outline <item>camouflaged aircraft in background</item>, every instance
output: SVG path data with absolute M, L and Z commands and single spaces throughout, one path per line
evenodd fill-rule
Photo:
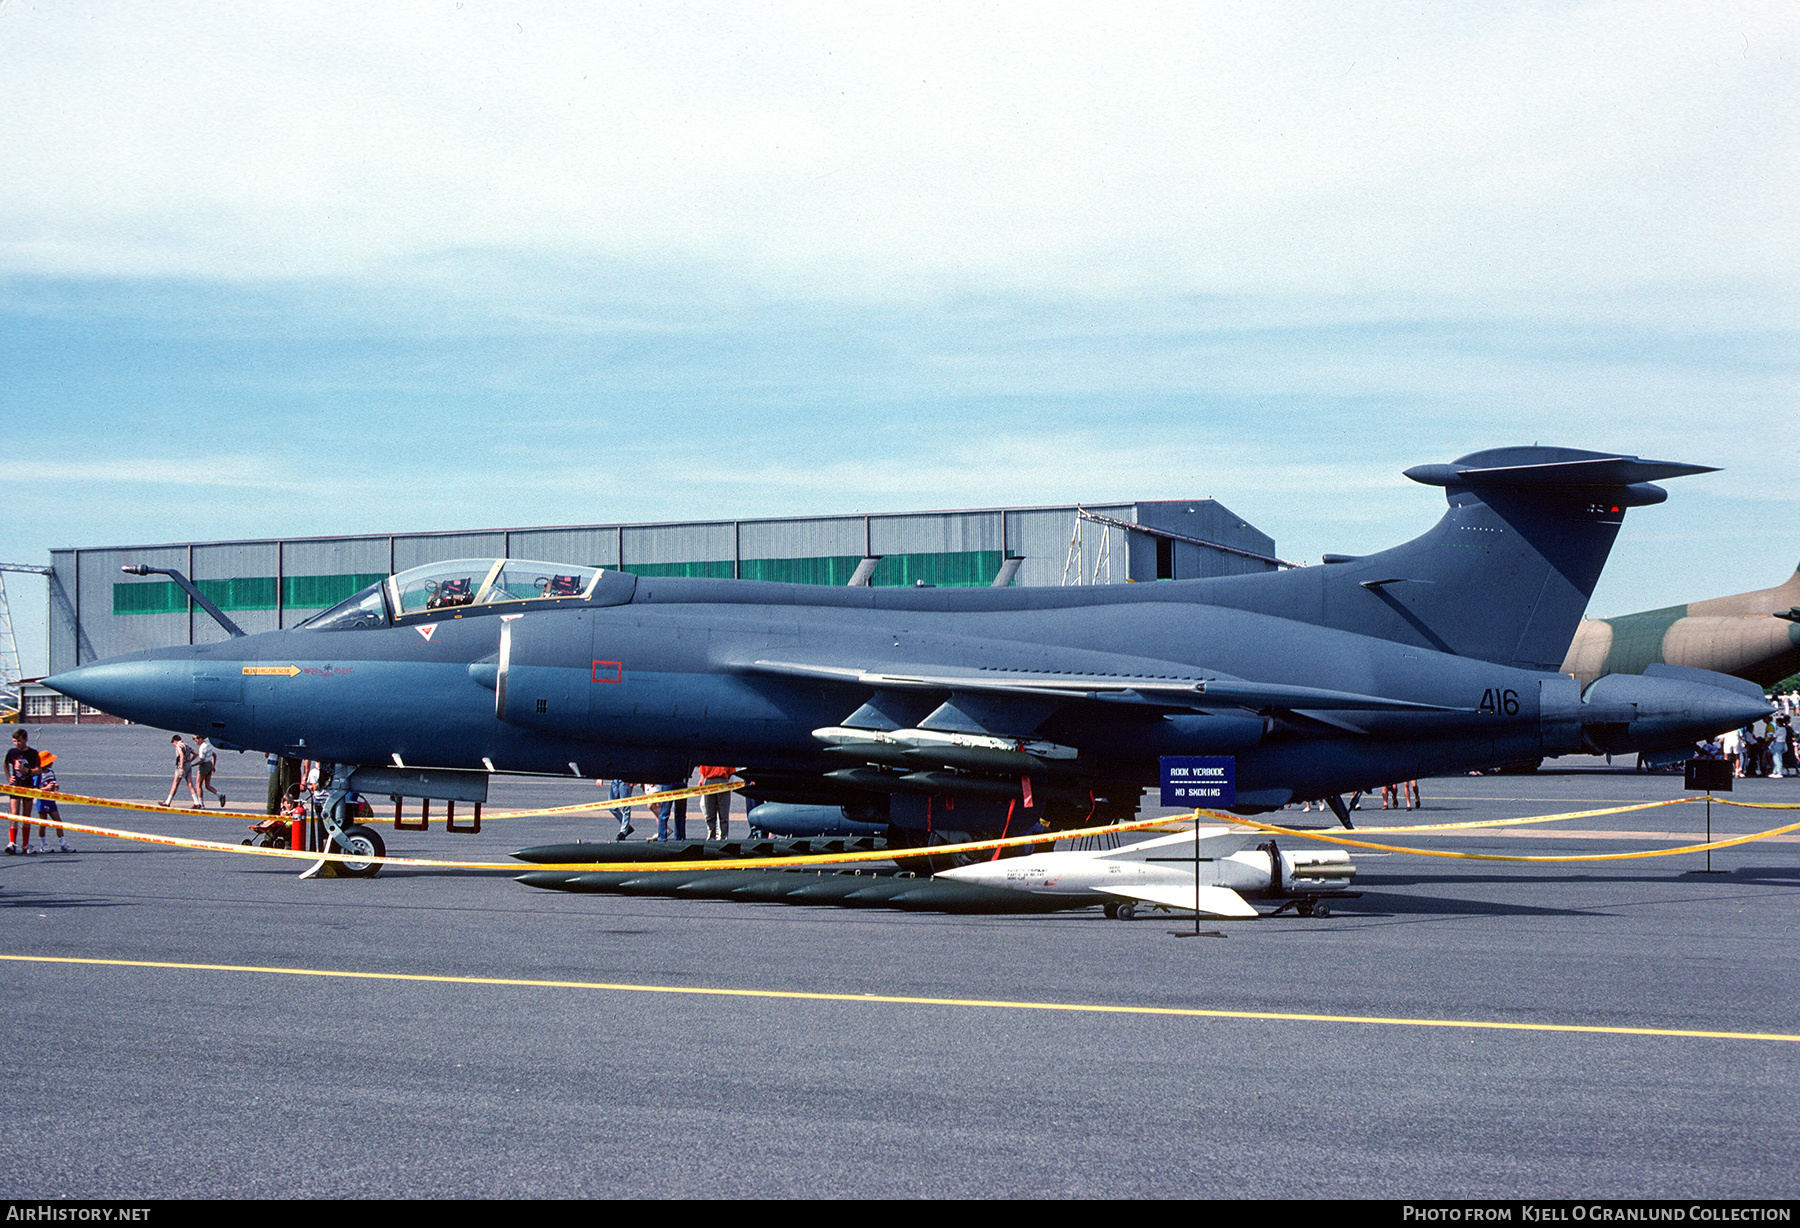
M 1640 674 L 1652 663 L 1695 667 L 1739 677 L 1766 687 L 1800 671 L 1800 572 L 1799 568 L 1782 586 L 1605 619 L 1582 619 L 1561 669 L 1586 685 L 1607 674 Z

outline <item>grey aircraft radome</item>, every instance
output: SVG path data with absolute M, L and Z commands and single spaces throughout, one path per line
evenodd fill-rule
M 696 762 L 736 765 L 764 800 L 843 806 L 849 815 L 885 823 L 896 846 L 911 847 L 980 834 L 1128 819 L 1165 755 L 1235 756 L 1237 808 L 1252 813 L 1401 780 L 1574 752 L 1667 749 L 1737 727 L 1769 711 L 1759 687 L 1721 674 L 1666 665 L 1581 685 L 1558 670 L 1627 509 L 1664 500 L 1656 480 L 1709 471 L 1704 467 L 1562 448 L 1512 446 L 1407 470 L 1409 478 L 1446 489 L 1449 510 L 1430 532 L 1385 552 L 1282 572 L 1117 586 L 966 589 L 843 588 L 714 579 L 642 577 L 615 570 L 510 559 L 443 561 L 393 575 L 293 629 L 243 635 L 212 643 L 139 652 L 72 669 L 45 680 L 58 691 L 111 713 L 164 729 L 205 731 L 219 744 L 332 762 L 339 788 L 427 797 L 483 798 L 490 771 L 646 781 L 683 779 Z

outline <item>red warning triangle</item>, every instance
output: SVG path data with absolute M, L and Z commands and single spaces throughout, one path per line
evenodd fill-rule
M 430 641 L 437 627 L 436 623 L 418 625 L 415 628 L 425 641 Z

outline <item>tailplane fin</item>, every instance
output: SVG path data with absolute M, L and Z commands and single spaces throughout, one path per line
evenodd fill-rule
M 1416 482 L 1445 487 L 1449 510 L 1431 531 L 1390 550 L 1275 576 L 1243 577 L 1264 583 L 1243 586 L 1238 594 L 1217 593 L 1223 603 L 1402 643 L 1528 669 L 1555 671 L 1563 659 L 1628 507 L 1661 503 L 1667 495 L 1655 480 L 1713 471 L 1707 467 L 1565 448 L 1511 447 L 1476 452 L 1448 464 L 1423 465 L 1405 471 Z

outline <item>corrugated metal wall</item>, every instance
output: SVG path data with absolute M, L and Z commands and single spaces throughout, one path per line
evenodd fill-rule
M 733 577 L 803 583 L 843 584 L 867 554 L 880 555 L 874 585 L 976 586 L 989 584 L 1007 558 L 1022 559 L 1015 584 L 1032 586 L 1156 579 L 1158 557 L 1155 539 L 1089 521 L 1078 522 L 1073 506 L 667 524 L 534 527 L 482 531 L 136 546 L 52 551 L 49 590 L 50 670 L 54 672 L 126 652 L 225 638 L 222 630 L 166 577 L 125 577 L 119 567 L 135 563 L 180 570 L 249 633 L 292 626 L 392 572 L 448 559 L 506 557 L 617 567 L 643 574 Z M 1273 554 L 1273 541 L 1210 499 L 1177 503 L 1091 505 L 1090 510 L 1121 521 L 1150 524 L 1260 554 Z M 1266 563 L 1178 543 L 1172 558 L 1179 578 L 1266 569 Z
M 1274 555 L 1274 540 L 1212 500 L 1146 502 L 1136 505 L 1135 523 L 1211 542 L 1216 542 L 1263 556 Z M 1144 534 L 1131 534 L 1132 577 L 1143 579 L 1165 578 L 1181 579 L 1240 574 L 1268 569 L 1268 564 L 1259 560 L 1208 549 L 1179 541 L 1170 541 L 1163 561 L 1171 565 L 1169 575 L 1160 574 L 1158 555 L 1158 539 Z

